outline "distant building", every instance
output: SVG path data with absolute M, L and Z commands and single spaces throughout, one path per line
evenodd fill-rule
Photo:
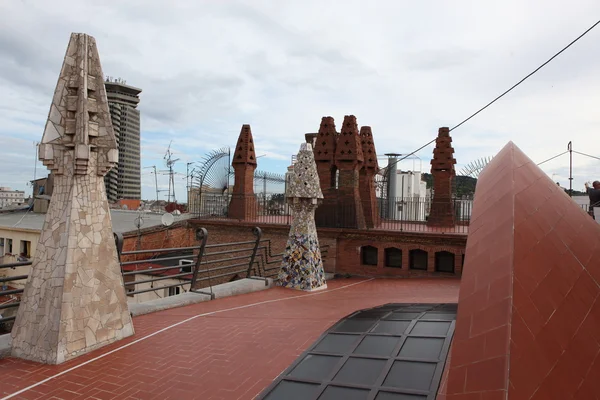
M 113 168 L 105 177 L 105 182 L 108 200 L 113 203 L 120 199 L 128 199 L 141 200 L 141 194 L 140 111 L 136 108 L 140 100 L 139 96 L 141 89 L 126 85 L 124 81 L 108 78 L 105 85 L 110 113 L 119 152 L 119 159 L 117 167 Z
M 48 209 L 53 190 L 53 184 L 54 179 L 51 173 L 46 177 L 37 179 L 32 181 L 33 189 L 33 212 L 38 213 L 46 213 Z
M 228 188 L 213 188 L 208 186 L 204 186 L 201 191 L 199 188 L 191 188 L 188 193 L 188 211 L 199 216 L 225 216 L 227 213 L 228 204 L 230 200 L 230 196 Z
M 427 192 L 426 182 L 422 180 L 422 173 L 419 171 L 404 171 L 398 170 L 396 174 L 396 192 L 393 197 L 402 198 L 427 197 L 428 191 Z
M 17 205 L 23 205 L 25 202 L 25 195 L 24 191 L 13 190 L 9 187 L 0 187 L 0 208 L 8 206 Z

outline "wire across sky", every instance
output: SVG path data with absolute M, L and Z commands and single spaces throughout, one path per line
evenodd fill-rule
M 548 64 L 587 34 L 597 26 L 600 24 L 600 19 L 580 35 L 534 70 L 527 75 L 504 92 L 459 123 L 450 129 L 451 132 L 473 118 L 513 90 Z M 436 137 L 429 142 L 403 157 L 395 161 L 396 164 L 426 147 L 435 142 Z M 550 160 L 547 160 L 537 165 L 539 165 Z M 559 157 L 556 156 L 552 158 Z M 563 153 L 559 155 L 565 154 Z

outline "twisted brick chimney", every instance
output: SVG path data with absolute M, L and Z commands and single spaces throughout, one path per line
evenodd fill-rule
M 229 207 L 229 218 L 244 220 L 248 220 L 255 216 L 256 212 L 256 199 L 253 190 L 254 184 L 253 179 L 257 164 L 252 135 L 250 125 L 243 125 L 238 140 L 234 154 L 232 164 L 235 176 L 232 197 Z
M 336 184 L 337 167 L 335 165 L 335 154 L 338 135 L 333 116 L 322 117 L 319 130 L 316 136 L 314 147 L 314 153 L 320 185 L 324 197 L 322 205 L 316 209 L 315 218 L 316 225 L 319 227 L 333 227 L 337 225 L 336 214 L 337 191 Z
M 452 191 L 455 175 L 454 165 L 457 161 L 453 158 L 454 150 L 451 144 L 452 140 L 450 136 L 448 127 L 441 127 L 438 132 L 438 136 L 436 140 L 436 146 L 433 152 L 433 158 L 431 162 L 431 172 L 433 176 L 434 192 L 430 213 L 427 224 L 428 226 L 437 227 L 453 227 L 456 221 L 452 196 Z
M 359 189 L 363 212 L 367 228 L 372 228 L 379 225 L 379 213 L 376 196 L 375 183 L 375 176 L 378 171 L 378 163 L 371 127 L 367 126 L 363 126 L 360 130 L 360 138 L 362 151 L 364 160 L 363 167 L 360 171 L 359 176 Z
M 344 117 L 343 125 L 337 143 L 335 153 L 335 165 L 339 171 L 338 186 L 338 217 L 342 227 L 362 229 L 366 228 L 364 215 L 360 197 L 359 186 L 359 172 L 363 166 L 364 159 L 362 149 L 356 118 L 354 115 Z

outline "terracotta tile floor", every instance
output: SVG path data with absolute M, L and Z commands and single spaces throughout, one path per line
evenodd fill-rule
M 387 279 L 375 280 L 343 279 L 329 282 L 327 291 L 310 294 L 280 288 L 144 315 L 134 319 L 136 335 L 58 366 L 50 366 L 14 359 L 0 359 L 0 399 L 202 399 L 221 400 L 254 398 L 332 324 L 353 311 L 389 303 L 415 302 L 430 303 L 457 302 L 460 280 L 451 279 Z

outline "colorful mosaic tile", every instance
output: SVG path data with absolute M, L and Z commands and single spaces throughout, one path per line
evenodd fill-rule
M 287 199 L 293 211 L 293 219 L 287 244 L 278 278 L 281 286 L 308 291 L 326 288 L 323 266 L 317 233 L 314 218 L 315 211 L 320 201 L 323 197 L 320 186 L 312 149 L 310 144 L 303 143 L 298 154 L 291 180 Z

